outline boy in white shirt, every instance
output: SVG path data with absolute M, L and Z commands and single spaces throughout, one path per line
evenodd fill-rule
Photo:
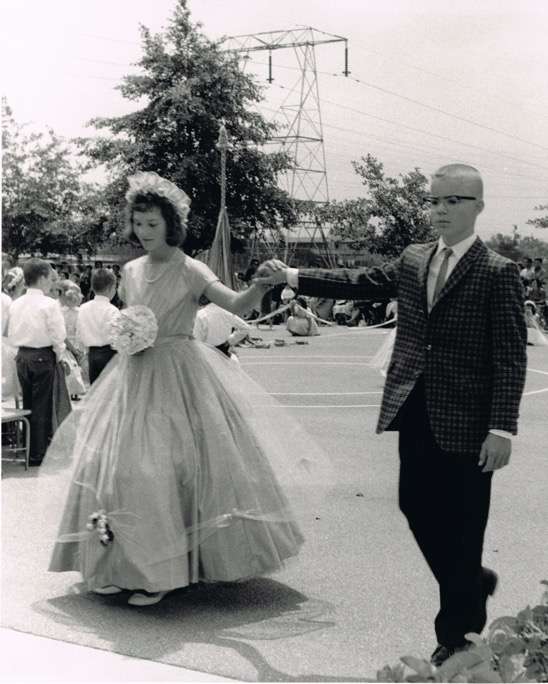
M 52 282 L 52 270 L 50 264 L 42 259 L 32 258 L 23 264 L 24 278 L 28 291 L 10 304 L 8 334 L 9 342 L 18 349 L 16 358 L 17 372 L 23 396 L 23 408 L 31 410 L 29 465 L 39 466 L 47 449 L 52 430 L 53 396 L 56 361 L 60 361 L 65 351 L 66 328 L 58 302 L 48 295 Z
M 91 288 L 95 294 L 94 298 L 80 306 L 77 323 L 77 337 L 88 350 L 89 374 L 90 384 L 94 383 L 116 352 L 111 347 L 109 343 L 109 323 L 112 316 L 119 311 L 111 302 L 116 293 L 117 281 L 113 271 L 103 268 L 99 268 L 93 271 L 91 281 Z

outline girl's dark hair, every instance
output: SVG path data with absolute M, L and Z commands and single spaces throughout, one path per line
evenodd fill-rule
M 134 231 L 133 222 L 134 212 L 146 212 L 155 207 L 159 209 L 166 223 L 166 241 L 169 246 L 178 246 L 182 244 L 186 237 L 186 223 L 183 223 L 179 214 L 172 203 L 164 197 L 154 193 L 138 194 L 134 197 L 133 201 L 126 206 L 125 215 L 125 238 L 132 243 L 140 246 L 140 243 Z

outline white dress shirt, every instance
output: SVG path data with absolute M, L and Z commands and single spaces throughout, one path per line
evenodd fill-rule
M 243 339 L 251 332 L 252 328 L 247 322 L 213 303 L 209 303 L 198 311 L 196 316 L 193 334 L 196 339 L 212 346 L 217 346 L 226 342 L 232 345 L 236 344 Z M 231 333 L 234 328 L 236 333 Z
M 11 303 L 9 313 L 8 336 L 10 343 L 16 347 L 26 347 L 39 348 L 52 346 L 59 361 L 65 350 L 66 328 L 58 301 L 45 295 L 40 289 L 29 287 L 26 293 Z
M 87 348 L 92 347 L 101 347 L 109 344 L 110 332 L 110 321 L 113 316 L 118 314 L 118 310 L 106 296 L 96 295 L 94 299 L 83 304 L 79 307 L 76 331 L 77 339 Z

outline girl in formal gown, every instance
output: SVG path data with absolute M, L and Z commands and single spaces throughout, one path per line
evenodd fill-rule
M 205 264 L 190 257 L 178 248 L 184 238 L 190 200 L 179 188 L 151 171 L 130 176 L 127 198 L 127 238 L 143 246 L 147 254 L 124 265 L 119 294 L 127 309 L 144 306 L 155 315 L 158 329 L 154 345 L 137 354 L 118 353 L 71 415 L 57 431 L 43 463 L 41 477 L 69 477 L 68 494 L 50 565 L 52 572 L 80 571 L 89 589 L 105 595 L 130 590 L 129 604 L 142 606 L 156 603 L 172 590 L 202 581 L 237 581 L 277 570 L 299 551 L 304 539 L 291 501 L 303 502 L 303 494 L 328 481 L 327 466 L 317 446 L 280 405 L 222 353 L 192 338 L 193 326 L 201 295 L 233 313 L 249 310 L 261 300 L 261 288 L 254 284 L 239 294 L 225 287 Z M 298 453 L 290 444 L 301 444 Z

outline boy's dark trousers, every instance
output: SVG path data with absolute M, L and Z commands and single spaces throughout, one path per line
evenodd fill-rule
M 88 354 L 89 374 L 90 384 L 93 384 L 102 372 L 105 367 L 116 353 L 116 352 L 110 345 L 100 346 L 101 347 L 93 346 L 89 347 Z
M 399 492 L 401 509 L 407 518 L 416 540 L 439 585 L 440 593 L 440 610 L 434 623 L 439 644 L 458 647 L 465 645 L 465 633 L 470 632 L 481 633 L 486 621 L 486 599 L 491 591 L 488 584 L 491 571 L 482 567 L 482 555 L 484 534 L 488 518 L 492 472 L 483 473 L 478 464 L 479 454 L 470 455 L 444 452 L 438 445 L 430 428 L 427 414 L 424 383 L 421 377 L 401 410 L 400 438 L 399 443 L 401 464 Z
M 17 372 L 22 391 L 23 401 L 23 408 L 32 411 L 29 418 L 30 426 L 30 440 L 29 459 L 30 463 L 39 464 L 47 449 L 52 430 L 53 388 L 56 362 L 56 357 L 52 347 L 36 348 L 20 347 L 16 358 Z

